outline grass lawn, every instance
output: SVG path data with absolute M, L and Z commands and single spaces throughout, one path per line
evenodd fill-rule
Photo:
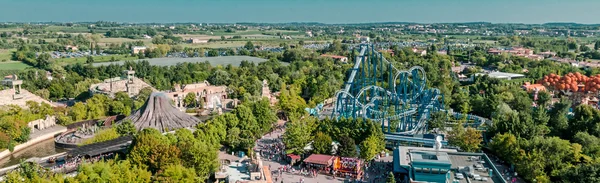
M 45 28 L 45 30 L 50 31 L 56 32 L 73 33 L 85 33 L 89 32 L 89 29 L 87 27 L 77 26 L 72 27 L 60 26 L 49 26 Z
M 225 48 L 240 47 L 244 45 L 248 41 L 220 41 L 216 42 L 213 42 L 201 44 L 179 44 L 184 47 L 197 48 Z
M 29 67 L 31 67 L 30 66 L 22 62 L 18 61 L 8 61 L 6 62 L 0 62 L 0 70 L 23 70 Z
M 109 62 L 113 56 L 116 60 L 121 61 L 136 60 L 139 58 L 134 56 L 126 55 L 111 55 L 107 56 L 97 56 L 93 57 L 95 63 L 104 62 Z M 62 65 L 74 64 L 79 63 L 84 63 L 87 61 L 87 57 L 81 57 L 79 58 L 66 58 L 54 59 L 53 61 L 61 64 Z
M 12 56 L 12 52 L 16 51 L 16 49 L 0 49 L 0 62 L 3 62 L 10 61 Z
M 0 28 L 0 32 L 8 32 L 17 31 L 21 31 L 24 29 L 20 28 Z

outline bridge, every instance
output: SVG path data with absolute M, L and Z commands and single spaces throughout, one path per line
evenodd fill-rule
M 406 70 L 400 70 L 384 58 L 382 54 L 376 51 L 372 45 L 362 44 L 358 55 L 343 88 L 335 94 L 335 101 L 333 109 L 327 112 L 333 118 L 363 118 L 378 122 L 381 126 L 387 141 L 421 143 L 425 145 L 433 145 L 435 136 L 424 136 L 427 132 L 427 121 L 432 113 L 440 111 L 445 112 L 456 119 L 467 119 L 472 121 L 471 126 L 478 127 L 486 123 L 490 125 L 491 121 L 482 117 L 454 112 L 445 110 L 443 102 L 445 96 L 436 88 L 426 88 L 427 78 L 426 73 L 422 67 L 416 66 Z M 442 143 L 447 144 L 446 140 Z

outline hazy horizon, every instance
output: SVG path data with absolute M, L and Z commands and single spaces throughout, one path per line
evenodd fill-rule
M 425 23 L 455 23 L 478 22 L 539 24 L 548 23 L 567 23 L 596 24 L 600 22 L 594 18 L 600 16 L 600 12 L 595 10 L 600 5 L 600 1 L 586 0 L 561 1 L 557 0 L 530 0 L 526 1 L 514 0 L 457 0 L 453 1 L 441 0 L 375 0 L 369 1 L 347 0 L 261 0 L 254 1 L 234 0 L 205 1 L 179 0 L 164 1 L 156 0 L 110 0 L 85 2 L 74 0 L 5 0 L 0 8 L 0 22 L 87 22 L 106 21 L 136 23 L 183 23 L 190 22 L 201 23 L 205 22 L 212 23 L 312 23 L 339 24 L 364 23 L 404 22 Z

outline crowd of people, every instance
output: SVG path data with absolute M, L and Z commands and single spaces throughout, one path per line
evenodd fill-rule
M 115 153 L 108 153 L 104 154 L 101 154 L 97 156 L 94 156 L 90 158 L 86 158 L 80 155 L 73 157 L 69 158 L 68 157 L 66 161 L 62 162 L 56 162 L 56 165 L 52 166 L 50 169 L 54 172 L 62 172 L 64 173 L 73 171 L 78 168 L 78 166 L 85 162 L 91 163 L 106 159 L 111 159 L 115 157 Z

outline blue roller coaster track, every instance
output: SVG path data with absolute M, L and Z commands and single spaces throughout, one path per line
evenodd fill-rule
M 387 140 L 409 139 L 417 135 L 425 134 L 427 131 L 427 120 L 432 113 L 439 111 L 449 112 L 444 109 L 444 96 L 437 88 L 426 88 L 427 79 L 425 71 L 422 67 L 416 66 L 404 71 L 396 68 L 379 53 L 375 49 L 372 45 L 363 44 L 352 68 L 343 89 L 337 92 L 335 96 L 335 105 L 331 114 L 331 118 L 362 118 L 379 122 Z M 490 123 L 490 121 L 480 117 L 472 115 L 467 115 L 451 112 L 455 118 L 467 118 L 474 122 L 474 127 L 485 123 Z M 433 143 L 433 139 L 430 141 L 425 141 Z

